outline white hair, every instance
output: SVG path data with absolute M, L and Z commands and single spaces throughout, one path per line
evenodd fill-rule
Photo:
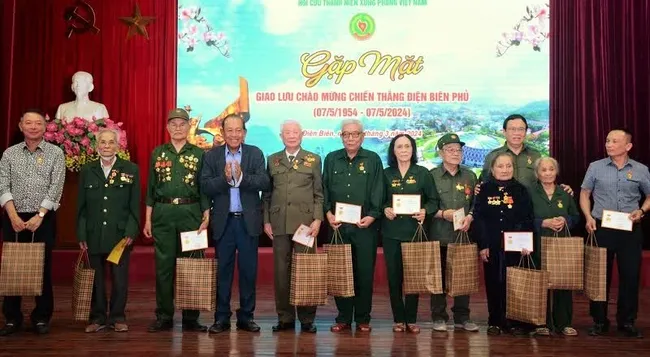
M 100 136 L 105 133 L 111 133 L 114 135 L 116 143 L 119 143 L 120 136 L 120 132 L 114 129 L 108 128 L 101 128 L 96 134 L 96 139 L 99 140 Z
M 365 132 L 364 131 L 363 123 L 360 120 L 356 119 L 346 119 L 341 122 L 341 131 L 343 131 L 343 128 L 348 125 L 354 125 L 352 124 L 359 126 L 361 132 Z
M 534 162 L 533 166 L 535 174 L 537 175 L 540 167 L 543 162 L 549 162 L 553 165 L 555 169 L 557 174 L 559 174 L 559 165 L 556 159 L 555 159 L 551 157 L 541 157 Z
M 288 119 L 288 120 L 283 121 L 280 128 L 280 130 L 281 134 L 284 130 L 285 126 L 290 125 L 297 125 L 300 131 L 302 132 L 302 128 L 301 124 L 297 121 L 292 119 Z

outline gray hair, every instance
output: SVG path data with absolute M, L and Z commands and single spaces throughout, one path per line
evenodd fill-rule
M 110 133 L 114 135 L 116 143 L 119 143 L 120 135 L 120 134 L 117 130 L 109 128 L 102 128 L 94 135 L 96 135 L 96 139 L 99 140 L 100 136 L 105 133 Z
M 535 161 L 533 165 L 534 171 L 536 176 L 537 176 L 539 168 L 543 162 L 550 162 L 554 167 L 557 173 L 559 174 L 559 165 L 556 159 L 555 159 L 551 157 L 541 157 Z
M 297 125 L 300 131 L 302 132 L 302 128 L 301 124 L 297 121 L 292 119 L 288 119 L 288 120 L 283 121 L 280 128 L 280 132 L 282 133 L 286 125 Z
M 363 123 L 360 120 L 356 119 L 346 119 L 341 122 L 341 131 L 343 131 L 343 128 L 347 125 L 358 125 L 360 129 L 361 132 L 365 132 L 364 131 Z

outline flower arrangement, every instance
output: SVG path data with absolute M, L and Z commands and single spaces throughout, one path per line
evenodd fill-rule
M 502 33 L 502 39 L 497 43 L 496 50 L 496 56 L 500 57 L 504 55 L 511 46 L 518 46 L 523 42 L 529 43 L 534 51 L 541 52 L 540 46 L 545 40 L 549 38 L 549 19 L 550 7 L 548 3 L 544 4 L 538 4 L 527 6 L 525 14 L 522 17 L 515 25 L 511 31 Z
M 178 18 L 182 23 L 182 29 L 179 25 L 178 38 L 179 44 L 185 45 L 186 52 L 192 52 L 196 46 L 202 43 L 209 47 L 214 47 L 226 58 L 230 58 L 230 46 L 229 41 L 224 32 L 215 32 L 213 28 L 203 15 L 201 17 L 201 8 L 197 6 L 184 7 L 179 4 Z
M 99 158 L 96 148 L 96 134 L 100 129 L 105 128 L 116 130 L 119 134 L 119 148 L 117 154 L 121 159 L 130 160 L 130 155 L 127 149 L 127 144 L 126 133 L 121 127 L 123 122 L 115 122 L 108 118 L 90 121 L 77 117 L 66 121 L 59 119 L 50 120 L 49 116 L 46 116 L 46 131 L 44 135 L 45 140 L 59 146 L 64 151 L 66 168 L 72 172 L 78 172 L 84 164 Z

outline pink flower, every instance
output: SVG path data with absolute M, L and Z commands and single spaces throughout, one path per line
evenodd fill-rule
M 96 123 L 93 122 L 88 125 L 88 130 L 93 133 L 98 131 L 99 129 L 99 128 Z
M 127 148 L 127 141 L 126 134 L 127 133 L 123 132 L 120 134 L 119 143 L 120 148 L 125 149 Z
M 50 122 L 46 127 L 47 132 L 57 132 L 58 130 L 58 125 L 54 123 Z
M 56 137 L 56 134 L 50 131 L 44 133 L 44 139 L 49 142 L 54 141 Z
M 55 141 L 59 144 L 63 143 L 65 139 L 65 135 L 59 132 L 55 134 Z
M 80 144 L 85 147 L 89 147 L 90 143 L 90 139 L 86 136 L 82 139 L 81 138 Z
M 87 123 L 86 120 L 85 120 L 81 118 L 75 118 L 73 121 L 73 123 L 76 127 L 81 128 L 85 128 Z

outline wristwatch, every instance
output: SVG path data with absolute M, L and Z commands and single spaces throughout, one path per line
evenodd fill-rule
M 46 215 L 45 214 L 44 212 L 40 212 L 39 210 L 38 216 L 41 218 L 42 218 Z

